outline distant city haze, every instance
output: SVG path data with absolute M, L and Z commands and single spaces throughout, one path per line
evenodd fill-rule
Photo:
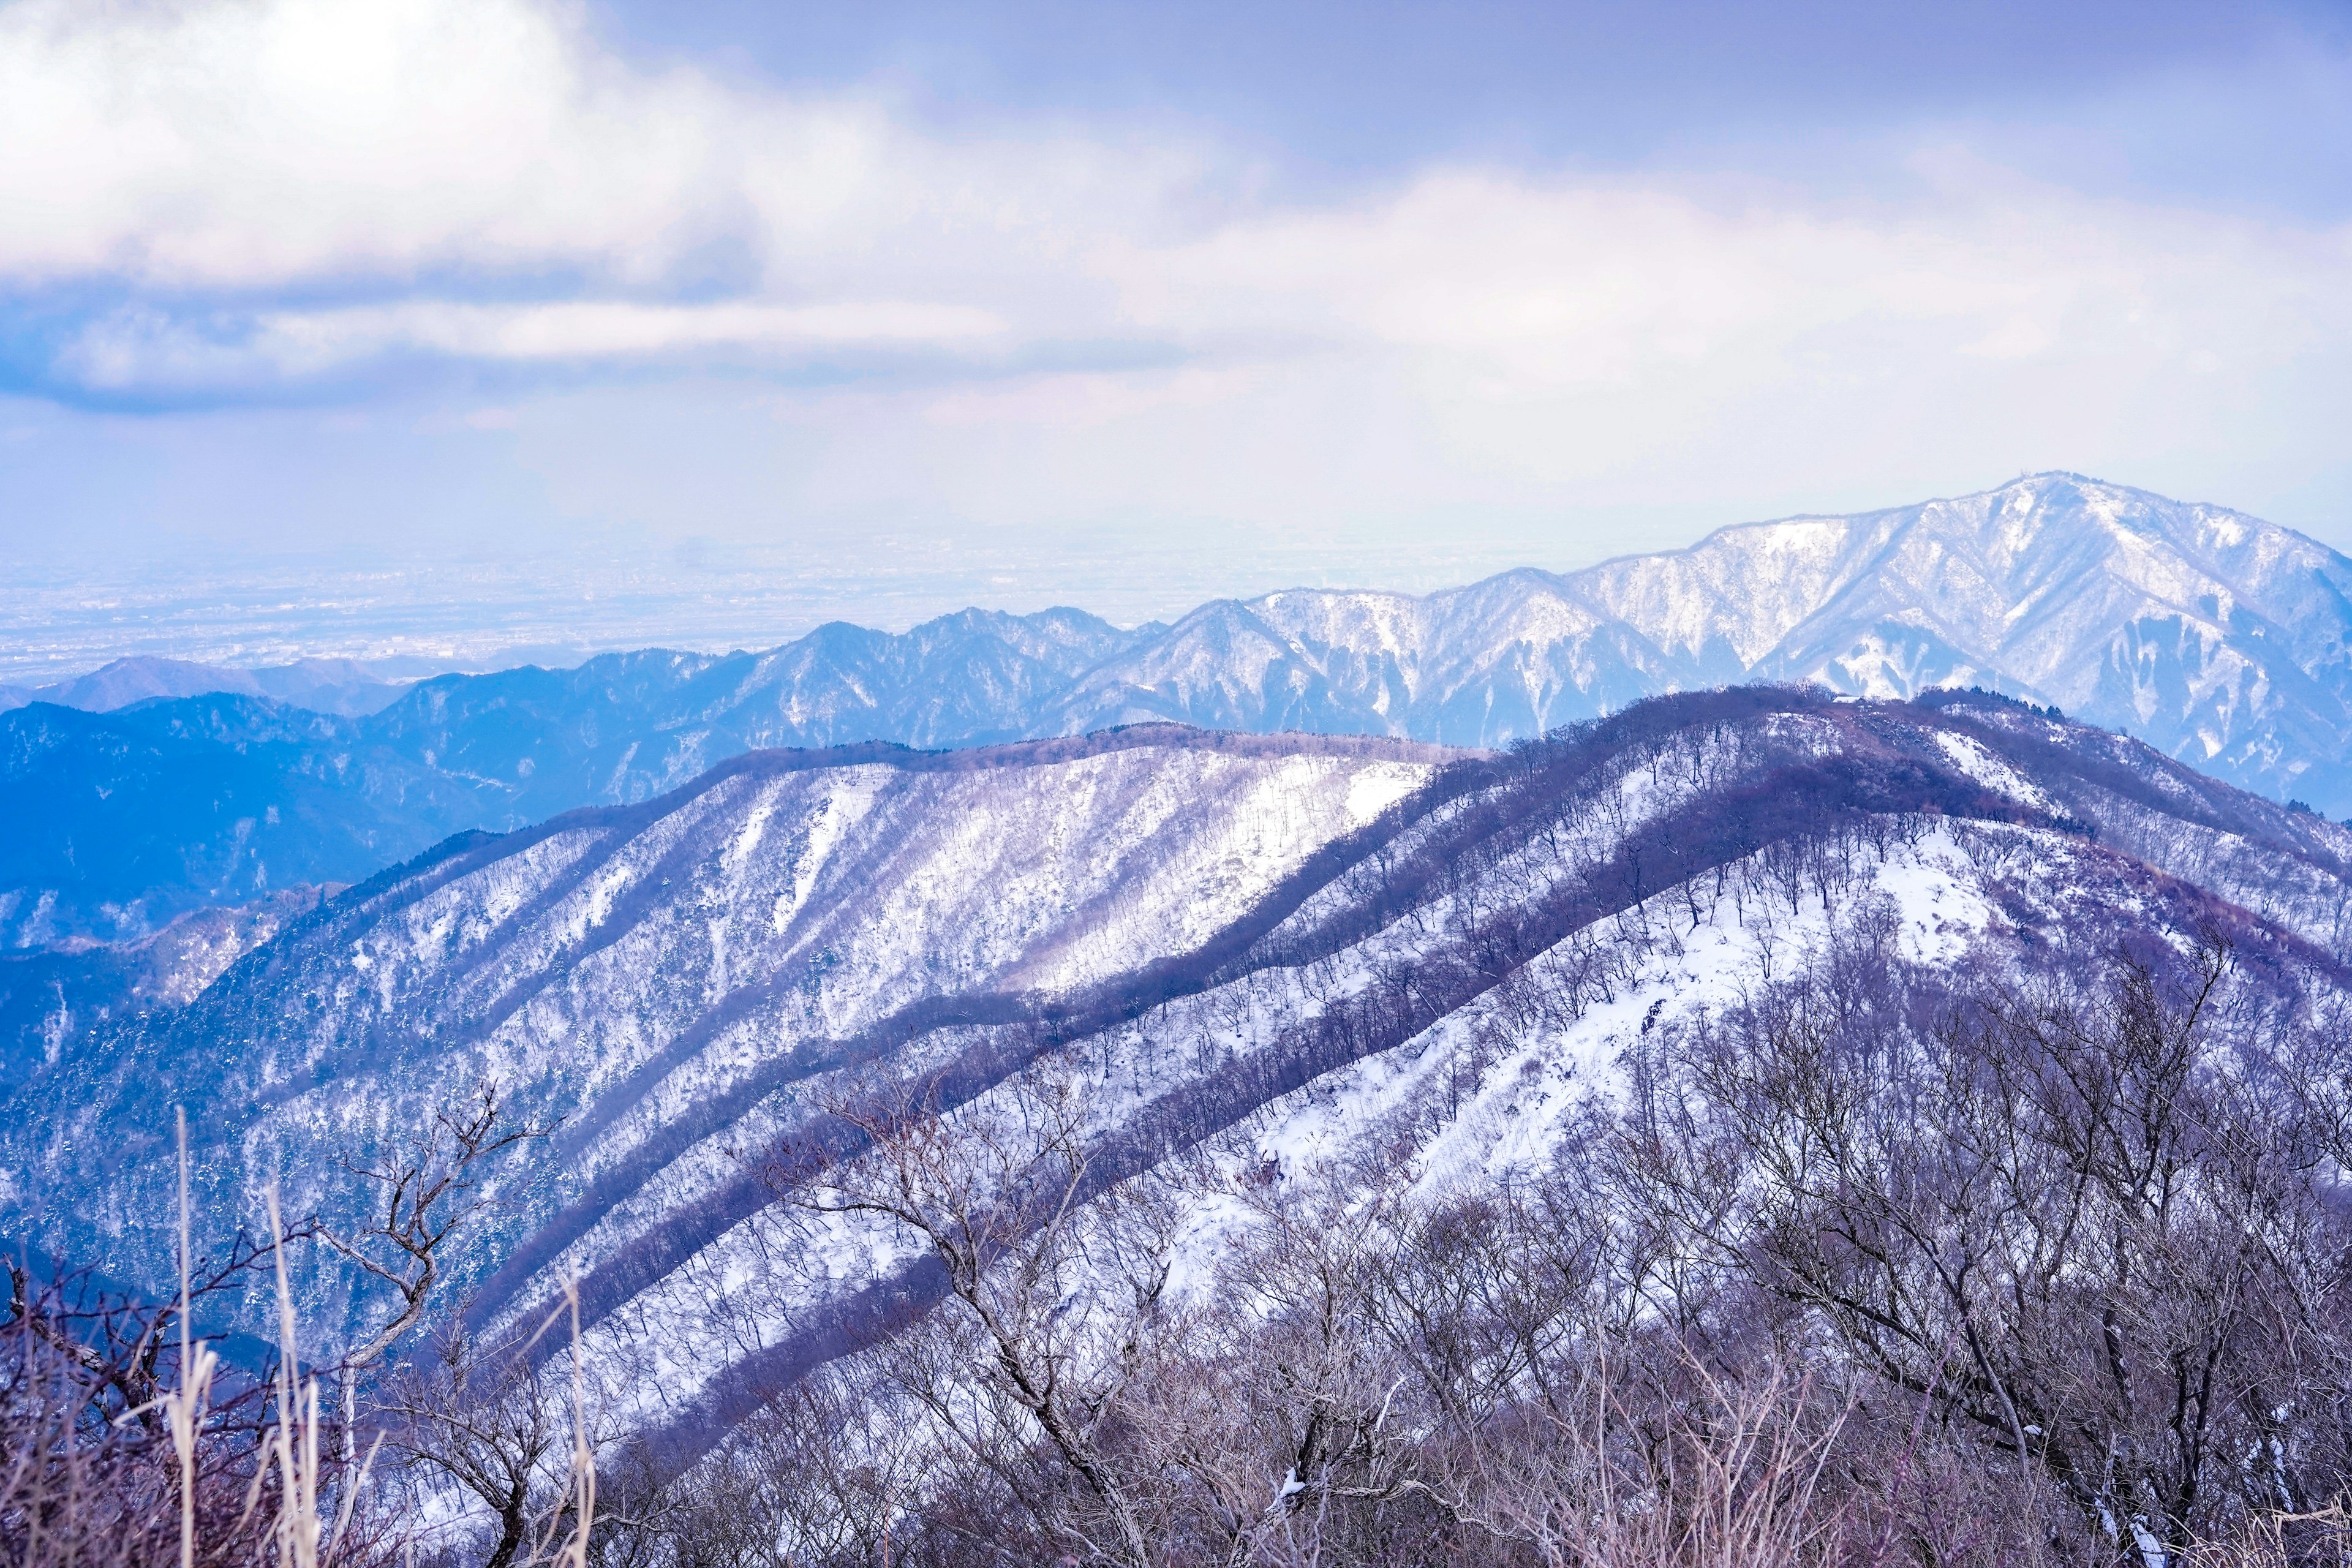
M 1240 531 L 1203 529 L 1163 539 L 990 534 L 963 542 L 876 537 L 809 548 L 598 536 L 561 551 L 461 553 L 441 560 L 309 554 L 172 563 L 26 567 L 0 587 L 0 685 L 51 682 L 91 671 L 118 658 L 149 656 L 255 668 L 317 657 L 383 660 L 395 677 L 518 663 L 573 664 L 596 652 L 656 647 L 714 652 L 772 647 L 834 619 L 896 630 L 971 605 L 1023 613 L 1070 604 L 1125 626 L 1173 617 L 1213 597 L 1249 597 L 1286 586 L 1359 587 L 1417 593 L 1454 586 L 1525 564 L 1570 569 L 1599 559 L 1588 539 L 1491 538 L 1372 545 L 1337 541 L 1286 545 Z

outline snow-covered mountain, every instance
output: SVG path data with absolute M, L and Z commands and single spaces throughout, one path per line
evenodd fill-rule
M 1481 748 L 1531 737 L 1559 725 L 1622 708 L 1641 697 L 1699 685 L 1687 663 L 1662 653 L 1637 632 L 1594 610 L 1570 580 L 1528 569 L 1425 597 L 1364 592 L 1289 590 L 1246 602 L 1223 601 L 1202 606 L 1143 644 L 1087 671 L 1036 722 L 1039 730 L 1069 733 L 1153 718 L 1244 730 L 1387 733 Z
M 226 1212 L 280 1181 L 296 1209 L 352 1202 L 337 1154 L 383 1147 L 487 1077 L 556 1136 L 519 1154 L 449 1288 L 485 1321 L 539 1303 L 562 1271 L 580 1278 L 598 1365 L 617 1371 L 641 1420 L 690 1448 L 736 1411 L 935 1289 L 903 1237 L 851 1225 L 819 1242 L 779 1230 L 761 1163 L 824 1132 L 824 1105 L 877 1077 L 923 1079 L 955 1115 L 1041 1060 L 1081 1083 L 1104 1181 L 1211 1143 L 1279 1162 L 1379 1139 L 1478 1169 L 1542 1149 L 1568 1101 L 1646 1029 L 1696 1016 L 1856 941 L 1889 962 L 2037 974 L 2210 928 L 2235 942 L 2244 1000 L 2273 1008 L 2343 995 L 2352 962 L 2352 829 L 2231 789 L 2129 741 L 2002 700 L 1955 695 L 1903 704 L 1757 688 L 1662 699 L 1509 753 L 1447 756 L 1397 741 L 1221 735 L 1166 727 L 939 754 L 753 753 L 652 802 L 584 811 L 507 837 L 464 839 L 299 914 L 187 1004 L 110 1025 L 0 1100 L 0 1195 L 10 1233 L 134 1276 L 169 1259 L 171 1107 L 185 1104 L 199 1134 L 203 1194 Z M 351 1283 L 320 1259 L 305 1286 L 324 1321 Z
M 2236 512 L 2065 474 L 2042 474 L 1972 496 L 1849 518 L 1800 519 L 1723 530 L 1688 551 L 1612 563 L 1571 578 L 1579 594 L 1708 679 L 1814 680 L 1858 695 L 1905 696 L 1935 687 L 1980 685 L 2024 695 L 2136 735 L 2201 769 L 2273 796 L 2302 795 L 2340 815 L 2352 807 L 2347 699 L 2352 699 L 2352 562 L 2294 531 Z
M 193 910 L 141 940 L 113 943 L 79 944 L 0 957 L 0 1085 L 18 1081 L 52 1063 L 89 1034 L 154 1008 L 173 1008 L 191 1002 L 240 958 L 273 936 L 292 916 L 312 908 L 341 889 L 331 884 L 291 889 L 231 907 Z
M 46 700 L 0 713 L 0 817 L 18 829 L 0 838 L 0 949 L 37 950 L 86 940 L 139 942 L 189 909 L 239 905 L 301 884 L 360 881 L 462 829 L 515 829 L 587 804 L 638 802 L 685 784 L 716 763 L 754 749 L 881 742 L 961 746 L 1028 734 L 1038 708 L 1079 671 L 1157 628 L 1128 633 L 1071 610 L 1020 617 L 972 610 L 895 635 L 835 624 L 769 654 L 719 656 L 657 651 L 606 656 L 571 671 L 531 668 L 429 680 L 372 717 L 336 717 L 231 690 L 88 713 Z
M 156 1173 L 154 1133 L 176 1102 L 230 1152 L 223 1179 L 241 1183 L 247 1156 L 273 1163 L 276 1145 L 396 1131 L 485 1072 L 508 1084 L 532 1116 L 566 1118 L 561 1163 L 588 1181 L 634 1187 L 677 1156 L 709 1173 L 700 1132 L 724 1131 L 815 1069 L 875 1057 L 968 1012 L 982 1024 L 1027 1017 L 1028 997 L 1070 994 L 1213 943 L 1310 858 L 1418 787 L 1440 758 L 1410 742 L 1245 738 L 1156 728 L 1083 740 L 946 753 L 766 752 L 738 759 L 654 803 L 575 813 L 517 835 L 453 838 L 427 856 L 291 919 L 188 1005 L 113 1022 L 16 1088 L 0 1199 L 95 1218 L 90 1194 Z M 102 1231 L 136 1230 L 145 1199 L 127 1187 Z
M 878 742 L 957 748 L 1161 721 L 1260 733 L 1373 734 L 1489 749 L 1625 707 L 1646 696 L 1745 682 L 1816 682 L 1845 693 L 1899 698 L 1942 687 L 1987 686 L 2123 731 L 2222 780 L 2344 818 L 2352 808 L 2352 563 L 2298 533 L 2241 514 L 2065 474 L 2041 474 L 1980 494 L 1852 517 L 1804 518 L 1726 528 L 1686 550 L 1623 559 L 1570 574 L 1523 570 L 1429 596 L 1299 589 L 1203 605 L 1171 625 L 1122 629 L 1073 609 L 1019 616 L 970 609 L 895 635 L 835 624 L 764 654 L 609 654 L 570 670 L 520 669 L 427 679 L 372 715 L 311 719 L 255 696 L 200 696 L 92 716 L 40 702 L 0 714 L 0 805 L 20 831 L 0 848 L 0 946 L 35 948 L 73 939 L 139 940 L 191 907 L 242 903 L 302 882 L 360 880 L 461 828 L 512 829 L 581 805 L 645 802 L 748 750 Z
M 1625 558 L 1567 575 L 1525 570 L 1430 596 L 1299 590 L 1202 607 L 1149 642 L 1091 670 L 1055 706 L 1049 725 L 1066 732 L 1151 716 L 1242 728 L 1384 732 L 1486 747 L 1622 707 L 1643 695 L 1750 681 L 1817 682 L 1850 694 L 1898 698 L 1941 687 L 1979 686 L 2011 692 L 2127 732 L 2242 787 L 2352 815 L 2352 561 L 2292 531 L 2231 511 L 2067 474 L 2042 474 L 1979 494 L 1850 517 L 1800 518 L 1726 528 L 1686 550 Z

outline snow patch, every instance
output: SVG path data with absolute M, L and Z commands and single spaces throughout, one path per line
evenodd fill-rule
M 1344 808 L 1350 826 L 1360 827 L 1371 822 L 1389 807 L 1411 795 L 1428 776 L 1429 769 L 1397 763 L 1384 763 L 1367 767 L 1356 773 L 1349 784 Z
M 1973 737 L 1941 730 L 1933 731 L 1934 740 L 1951 763 L 1964 773 L 1999 794 L 2032 808 L 2057 815 L 2059 809 L 2049 795 Z

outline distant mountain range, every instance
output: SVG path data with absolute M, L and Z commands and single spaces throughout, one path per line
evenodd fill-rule
M 248 669 L 146 656 L 122 658 L 86 675 L 39 687 L 0 686 L 0 711 L 40 701 L 95 712 L 112 711 L 153 700 L 226 693 L 265 698 L 317 711 L 349 716 L 374 713 L 407 690 L 406 683 L 385 679 L 382 669 L 352 658 L 309 658 L 280 666 Z
M 1204 605 L 1173 623 L 1123 629 L 1072 608 L 1020 616 L 970 609 L 895 635 L 835 623 L 767 653 L 625 652 L 563 670 L 528 668 L 426 679 L 375 707 L 373 685 L 312 672 L 235 672 L 220 692 L 183 696 L 200 667 L 100 672 L 103 693 L 57 692 L 0 716 L 0 811 L 22 830 L 0 848 L 0 945 L 135 937 L 189 908 L 236 902 L 303 882 L 359 880 L 461 828 L 515 828 L 580 805 L 646 801 L 748 750 L 881 742 L 951 748 L 1171 720 L 1213 729 L 1392 735 L 1468 748 L 1498 747 L 1664 692 L 1749 682 L 1815 682 L 1849 695 L 1901 698 L 1938 687 L 1985 686 L 2118 730 L 2234 784 L 2345 816 L 2352 799 L 2352 562 L 2297 532 L 2232 511 L 2056 472 L 1962 498 L 1847 517 L 1801 518 L 1725 528 L 1686 550 L 1618 560 L 1570 574 L 1522 570 L 1428 596 L 1301 589 Z M 153 700 L 100 715 L 58 706 L 108 707 L 144 679 L 161 683 Z M 293 711 L 296 680 L 310 679 L 323 714 Z

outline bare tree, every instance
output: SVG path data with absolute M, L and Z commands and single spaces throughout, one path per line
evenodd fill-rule
M 1787 986 L 1723 1021 L 1666 1043 L 1636 1079 L 1638 1104 L 1621 1148 L 1630 1205 L 1670 1216 L 1696 1254 L 1818 1316 L 1853 1369 L 1937 1404 L 2021 1471 L 2047 1474 L 2127 1552 L 2178 1552 L 2260 1508 L 2323 1503 L 2346 1477 L 2330 1458 L 2320 1488 L 2298 1473 L 2342 1395 L 2340 1370 L 2324 1366 L 2336 1335 L 2337 1231 L 2312 1121 L 2255 1057 L 2215 1042 L 2210 1010 L 2229 962 L 2226 945 L 2210 939 L 2173 975 L 2127 957 L 2097 992 L 2054 982 L 2030 994 L 1992 987 L 1923 1029 L 1890 998 L 1843 993 L 1834 979 Z
M 345 1168 L 375 1190 L 364 1225 L 344 1236 L 314 1221 L 310 1233 L 393 1289 L 396 1302 L 392 1316 L 364 1341 L 344 1352 L 338 1365 L 342 1404 L 345 1458 L 352 1457 L 358 1383 L 404 1335 L 424 1320 L 444 1264 L 444 1249 L 455 1233 L 494 1202 L 482 1189 L 488 1163 L 510 1148 L 548 1136 L 552 1128 L 507 1123 L 495 1082 L 485 1080 L 467 1100 L 437 1110 L 425 1131 L 396 1142 L 369 1163 L 346 1163 Z
M 484 1343 L 454 1323 L 437 1336 L 429 1360 L 404 1369 L 378 1396 L 376 1407 L 391 1420 L 394 1448 L 422 1472 L 450 1481 L 484 1504 L 495 1525 L 484 1568 L 510 1568 L 532 1536 L 532 1528 L 551 1506 L 562 1506 L 561 1483 L 572 1440 L 563 1397 L 535 1374 L 521 1339 L 510 1335 Z
M 1082 1483 L 1095 1507 L 1050 1521 L 1091 1556 L 1143 1568 L 1152 1561 L 1141 1510 L 1107 1452 L 1106 1437 L 1118 1415 L 1118 1393 L 1136 1366 L 1134 1356 L 1093 1356 L 1107 1324 L 1100 1313 L 1067 1308 L 1100 1278 L 1087 1275 L 1081 1220 L 1092 1162 L 1081 1087 L 1070 1077 L 1034 1072 L 951 1119 L 920 1090 L 835 1104 L 831 1114 L 861 1135 L 866 1150 L 854 1158 L 824 1158 L 812 1173 L 778 1172 L 783 1195 L 813 1214 L 878 1219 L 919 1239 L 943 1268 L 951 1309 L 984 1366 L 976 1402 L 928 1377 L 909 1382 L 973 1455 L 997 1455 L 1014 1411 Z M 1114 1313 L 1122 1328 L 1150 1315 L 1168 1280 L 1163 1258 L 1126 1271 Z

